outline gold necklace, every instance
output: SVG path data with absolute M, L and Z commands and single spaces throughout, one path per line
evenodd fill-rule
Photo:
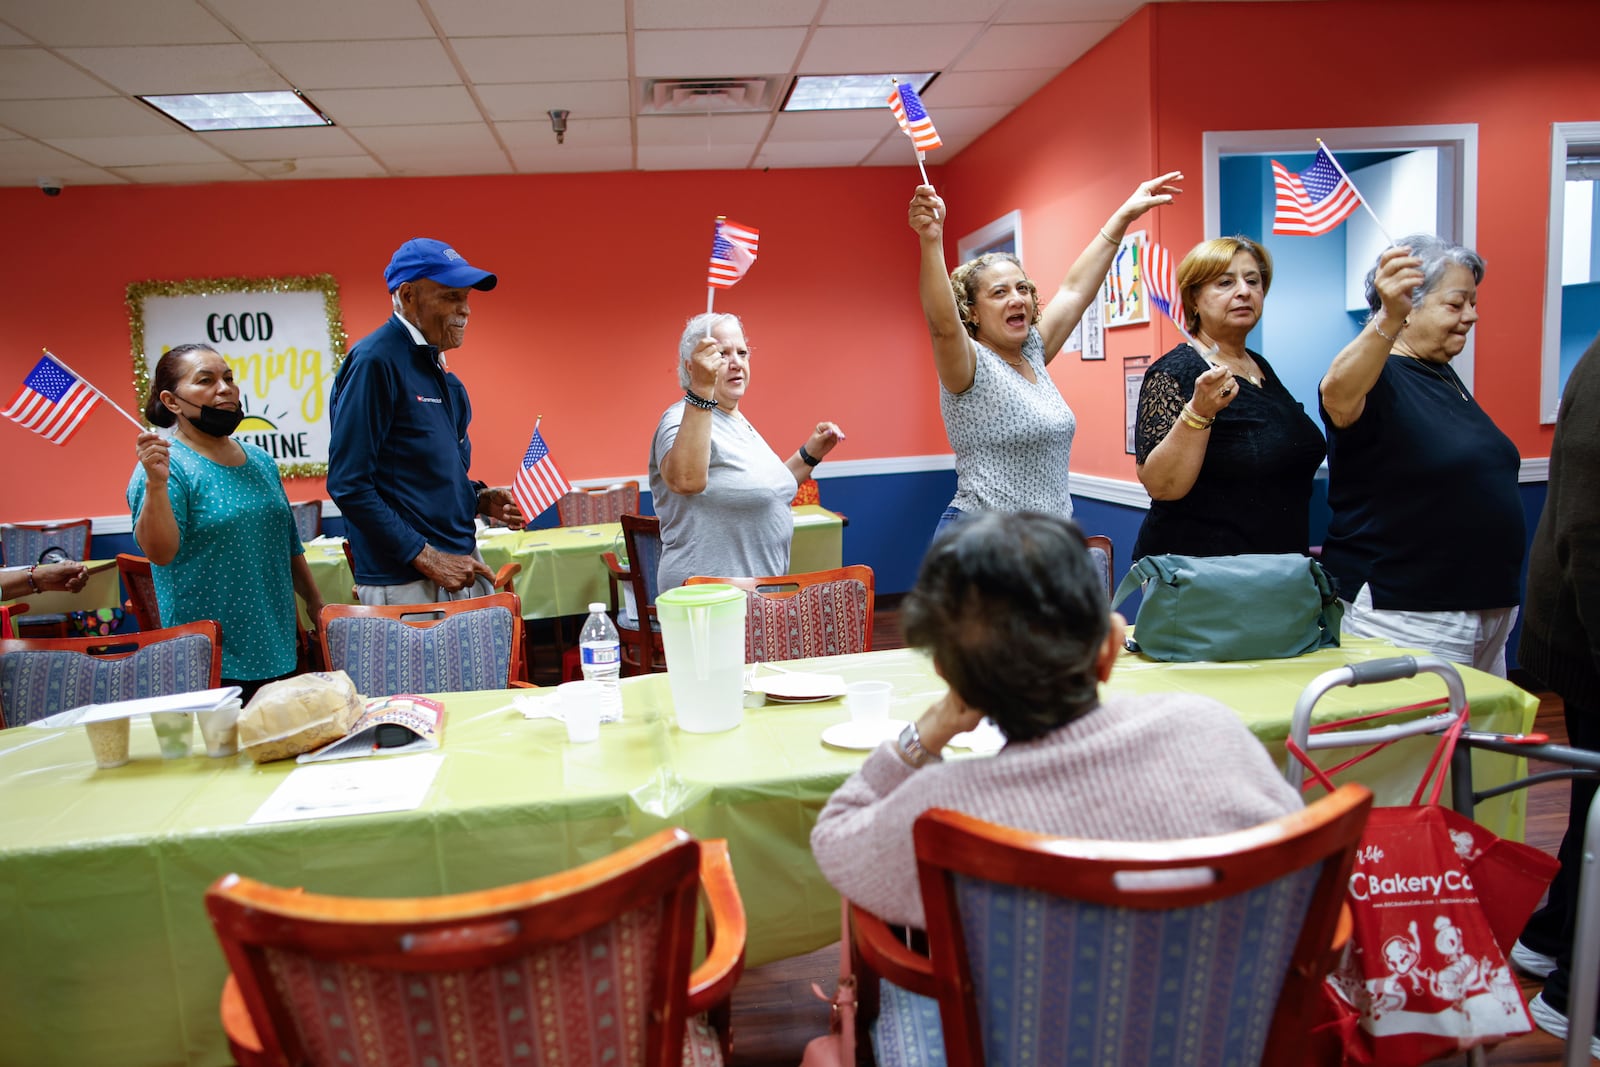
M 1201 351 L 1202 358 L 1213 366 L 1224 366 L 1232 372 L 1236 378 L 1242 378 L 1258 388 L 1262 387 L 1262 375 L 1254 375 L 1235 369 L 1223 361 L 1221 357 L 1220 346 L 1214 342 L 1210 342 L 1210 356 Z M 1200 340 L 1204 343 L 1211 340 L 1202 336 Z
M 1409 357 L 1428 369 L 1433 375 L 1456 391 L 1463 401 L 1470 402 L 1470 398 L 1453 379 L 1442 372 L 1431 362 L 1413 354 L 1407 353 Z

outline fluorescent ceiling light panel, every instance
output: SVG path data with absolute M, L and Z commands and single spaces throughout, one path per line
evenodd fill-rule
M 799 76 L 783 106 L 783 111 L 795 111 L 885 108 L 894 78 L 908 84 L 920 95 L 935 76 L 936 72 L 911 74 Z
M 333 124 L 295 91 L 250 92 L 155 96 L 142 96 L 141 99 L 191 130 L 198 132 L 269 128 L 324 126 Z

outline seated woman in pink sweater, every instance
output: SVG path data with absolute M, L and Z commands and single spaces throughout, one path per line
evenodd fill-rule
M 989 512 L 952 527 L 934 544 L 901 611 L 908 643 L 931 652 L 935 669 L 951 688 L 894 742 L 884 742 L 828 800 L 811 835 L 812 849 L 823 873 L 842 895 L 890 922 L 923 927 L 923 913 L 915 867 L 911 825 L 920 813 L 936 806 L 1035 832 L 1103 840 L 1162 840 L 1203 836 L 1252 827 L 1303 806 L 1261 745 L 1229 708 L 1203 696 L 1181 693 L 1099 696 L 1122 645 L 1124 619 L 1112 613 L 1078 528 L 1069 521 L 1036 513 Z M 985 714 L 1002 730 L 1008 742 L 996 757 L 944 763 L 939 754 L 954 735 L 975 727 Z

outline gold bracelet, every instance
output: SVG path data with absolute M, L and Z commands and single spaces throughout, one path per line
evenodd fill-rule
M 1106 233 L 1103 227 L 1099 230 L 1099 235 L 1109 243 L 1114 248 L 1120 248 L 1120 242 L 1114 239 Z
M 1381 337 L 1388 341 L 1391 345 L 1397 343 L 1398 337 L 1398 333 L 1394 336 L 1388 335 L 1378 326 L 1376 318 L 1373 318 L 1372 323 L 1374 331 Z
M 1207 417 L 1201 416 L 1186 402 L 1180 412 L 1180 418 L 1193 429 L 1200 430 L 1209 429 L 1215 421 L 1215 417 Z
M 40 593 L 40 589 L 35 579 L 34 575 L 37 565 L 31 565 L 28 570 L 27 577 L 31 592 L 34 594 Z

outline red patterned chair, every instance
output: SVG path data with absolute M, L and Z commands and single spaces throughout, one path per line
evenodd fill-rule
M 913 835 L 926 920 L 927 954 L 910 951 L 879 918 L 852 906 L 850 918 L 859 989 L 858 1047 L 870 1039 L 878 1067 L 937 1062 L 958 1066 L 1029 1062 L 1045 1050 L 1069 1049 L 1085 1063 L 1140 1067 L 1209 1063 L 1303 1067 L 1325 1061 L 1327 1052 L 1309 1038 L 1324 979 L 1351 933 L 1345 888 L 1373 796 L 1364 786 L 1348 784 L 1304 809 L 1235 833 L 1178 841 L 1126 842 L 1075 840 L 997 826 L 953 811 L 933 809 L 915 819 Z
M 744 961 L 746 921 L 724 841 L 696 842 L 681 830 L 665 830 L 599 861 L 521 884 L 447 896 L 397 899 L 336 897 L 273 887 L 230 873 L 206 892 L 206 905 L 231 972 L 222 993 L 221 1017 L 233 1053 L 241 1067 L 270 1064 L 348 1064 L 352 1067 L 408 1067 L 430 1063 L 624 1065 L 722 1064 L 732 1050 L 727 1008 Z M 691 971 L 696 937 L 696 900 L 702 890 L 708 902 L 706 960 Z
M 746 661 L 751 663 L 849 654 L 871 650 L 875 587 L 873 570 L 866 565 L 853 565 L 835 569 L 791 575 L 747 578 L 690 577 L 684 584 L 726 583 L 747 590 Z
M 574 489 L 557 500 L 558 521 L 561 526 L 589 525 L 619 522 L 623 514 L 637 514 L 639 510 L 639 488 L 637 483 L 631 482 L 593 490 Z
M 125 609 L 134 615 L 139 631 L 158 630 L 161 626 L 159 608 L 153 578 L 151 562 L 148 558 L 130 553 L 119 553 L 116 559 L 119 574 L 127 599 L 124 605 Z

